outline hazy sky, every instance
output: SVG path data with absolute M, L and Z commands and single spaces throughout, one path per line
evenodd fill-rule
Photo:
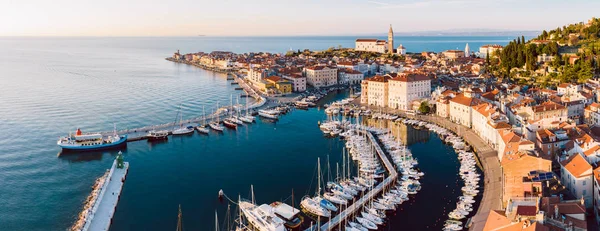
M 393 24 L 395 32 L 407 32 L 458 29 L 533 30 L 551 29 L 562 25 L 586 20 L 594 16 L 600 18 L 600 0 L 393 0 L 209 0 L 0 0 L 0 36 L 161 36 L 210 35 L 335 35 L 378 34 L 386 33 L 389 24 Z

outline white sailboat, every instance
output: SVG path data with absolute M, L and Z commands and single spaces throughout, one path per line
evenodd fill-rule
M 213 115 L 217 116 L 216 117 L 216 122 L 214 121 L 209 124 L 209 127 L 214 130 L 217 131 L 221 132 L 225 129 L 221 124 L 220 126 L 219 117 L 220 115 L 218 114 L 215 115 L 213 111 Z M 219 108 L 218 105 L 218 101 L 217 104 L 217 113 Z
M 194 128 L 195 127 L 191 126 L 184 127 L 183 124 L 181 109 L 181 105 L 180 105 L 178 110 L 179 120 L 179 128 L 175 127 L 172 133 L 174 135 L 181 135 L 190 134 L 194 132 Z
M 318 157 L 318 181 L 316 193 L 314 198 L 308 197 L 310 196 L 305 196 L 302 200 L 300 204 L 301 207 L 309 213 L 320 217 L 329 217 L 331 216 L 331 212 L 327 209 L 321 206 L 321 202 L 322 198 L 320 196 L 321 187 L 320 182 L 320 160 Z
M 197 126 L 196 129 L 199 133 L 207 134 L 209 133 L 209 129 L 206 126 L 206 122 L 204 106 L 203 107 L 203 120 L 202 124 Z
M 251 115 L 250 114 L 248 106 L 248 97 L 246 97 L 246 115 L 242 116 L 242 117 L 251 123 L 255 121 L 255 117 Z

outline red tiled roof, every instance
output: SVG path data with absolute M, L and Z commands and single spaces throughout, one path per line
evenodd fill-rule
M 526 206 L 520 205 L 522 206 L 518 206 L 517 209 L 516 214 L 524 216 L 535 216 L 537 213 L 537 207 L 535 206 Z

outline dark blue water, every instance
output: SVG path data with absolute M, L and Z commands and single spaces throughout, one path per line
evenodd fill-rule
M 184 52 L 227 50 L 238 52 L 255 51 L 284 52 L 290 48 L 324 49 L 331 46 L 353 44 L 354 37 L 319 37 L 221 38 L 209 37 L 159 38 L 0 38 L 0 131 L 0 223 L 0 230 L 64 230 L 74 222 L 95 180 L 110 166 L 116 151 L 57 157 L 56 139 L 79 127 L 86 131 L 111 130 L 114 122 L 120 128 L 131 128 L 174 121 L 178 104 L 183 104 L 183 117 L 201 116 L 203 105 L 209 113 L 217 103 L 228 104 L 230 95 L 238 94 L 223 75 L 165 61 L 164 58 L 179 48 Z M 131 230 L 170 229 L 176 227 L 177 205 L 182 204 L 185 227 L 192 230 L 204 230 L 213 226 L 215 209 L 222 215 L 227 206 L 216 202 L 217 192 L 221 188 L 230 196 L 248 197 L 250 184 L 254 184 L 257 202 L 265 203 L 288 198 L 294 189 L 297 204 L 302 195 L 309 193 L 317 157 L 321 157 L 323 164 L 328 154 L 332 164 L 340 160 L 342 143 L 335 139 L 323 138 L 316 122 L 326 117 L 322 111 L 312 109 L 308 111 L 294 111 L 275 124 L 259 122 L 253 125 L 220 135 L 182 137 L 171 139 L 166 143 L 152 145 L 146 142 L 130 143 L 124 153 L 131 166 L 113 222 L 112 230 Z M 455 44 L 469 42 L 473 49 L 475 40 L 484 43 L 500 43 L 498 37 L 399 37 L 400 42 L 410 49 L 442 50 L 455 48 Z M 430 172 L 425 178 L 443 186 L 450 179 L 430 177 Z M 415 216 L 400 216 L 416 223 Z M 418 219 L 431 214 L 425 209 Z M 401 41 L 414 41 L 412 47 Z M 422 194 L 424 203 L 431 199 Z M 435 160 L 448 161 L 442 156 Z M 341 94 L 330 97 L 345 97 Z

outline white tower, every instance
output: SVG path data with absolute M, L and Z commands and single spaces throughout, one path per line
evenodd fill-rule
M 467 42 L 465 49 L 465 57 L 470 57 L 470 51 L 468 43 Z

